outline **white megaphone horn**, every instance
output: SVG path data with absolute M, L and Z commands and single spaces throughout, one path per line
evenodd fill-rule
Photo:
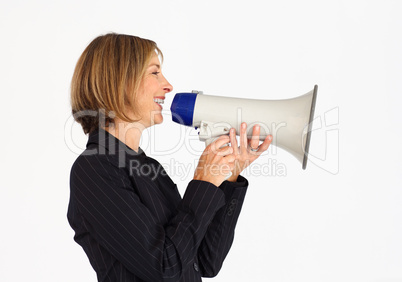
M 231 127 L 235 128 L 238 135 L 240 131 L 240 126 L 242 122 L 246 122 L 248 126 L 247 134 L 250 139 L 252 135 L 252 127 L 257 124 L 260 125 L 260 139 L 262 142 L 269 133 L 273 136 L 272 144 L 290 153 L 298 159 L 302 164 L 302 168 L 306 169 L 310 142 L 312 123 L 314 116 L 315 105 L 318 87 L 315 85 L 314 89 L 307 93 L 301 96 L 289 99 L 279 100 L 262 100 L 205 95 L 198 91 L 194 91 L 191 93 L 177 93 L 175 96 L 171 106 L 172 117 L 173 121 L 183 125 L 199 128 L 199 138 L 208 144 L 221 135 L 228 134 Z

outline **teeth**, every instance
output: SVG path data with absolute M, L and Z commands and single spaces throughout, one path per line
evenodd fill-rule
M 164 104 L 164 100 L 162 99 L 156 99 L 158 98 L 152 100 L 155 100 L 153 101 L 159 104 Z

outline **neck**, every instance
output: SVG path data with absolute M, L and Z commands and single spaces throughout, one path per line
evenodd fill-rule
M 142 133 L 145 128 L 145 126 L 138 122 L 132 123 L 121 121 L 115 119 L 114 125 L 105 128 L 105 130 L 124 143 L 134 151 L 138 152 L 139 148 L 139 145 Z

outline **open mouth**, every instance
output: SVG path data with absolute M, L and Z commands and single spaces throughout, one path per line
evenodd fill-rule
M 154 100 L 153 98 L 154 102 L 160 105 L 164 104 L 164 100 L 162 99 L 154 98 Z
M 163 109 L 162 104 L 164 104 L 164 99 L 156 98 L 154 98 L 153 100 L 157 105 L 158 103 L 158 107 L 159 106 L 161 110 Z

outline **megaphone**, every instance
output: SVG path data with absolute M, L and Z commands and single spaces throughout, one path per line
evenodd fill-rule
M 249 139 L 252 135 L 252 127 L 257 124 L 260 125 L 260 140 L 263 141 L 267 135 L 271 134 L 273 137 L 271 144 L 283 149 L 291 154 L 299 160 L 302 164 L 302 168 L 306 170 L 311 134 L 312 122 L 314 117 L 314 113 L 318 87 L 316 84 L 313 90 L 301 96 L 289 99 L 279 100 L 263 100 L 206 95 L 199 91 L 194 91 L 190 93 L 177 93 L 174 98 L 171 106 L 172 120 L 177 123 L 199 129 L 199 139 L 206 142 L 207 145 L 221 135 L 228 134 L 231 128 L 235 128 L 238 134 L 240 131 L 240 126 L 242 122 L 246 122 L 248 126 L 247 133 Z

